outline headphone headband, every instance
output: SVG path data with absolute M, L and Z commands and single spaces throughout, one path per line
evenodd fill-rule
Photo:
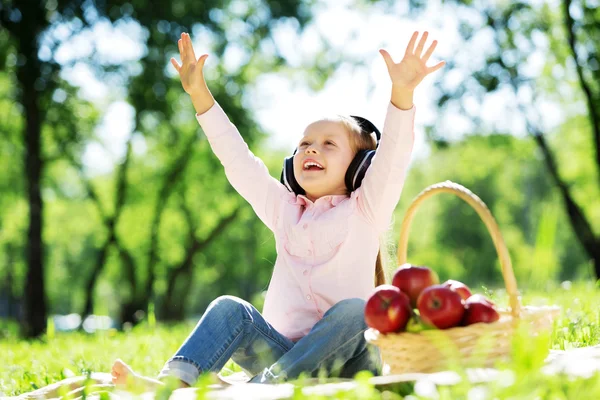
M 358 124 L 362 130 L 367 132 L 368 133 L 375 133 L 377 140 L 377 145 L 381 139 L 381 133 L 373 123 L 367 119 L 363 117 L 351 115 L 352 118 L 355 119 Z

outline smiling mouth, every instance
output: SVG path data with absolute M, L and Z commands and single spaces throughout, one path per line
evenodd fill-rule
M 304 170 L 302 171 L 321 171 L 325 169 L 325 168 L 320 165 L 319 163 L 312 161 L 307 161 L 304 165 L 302 169 Z

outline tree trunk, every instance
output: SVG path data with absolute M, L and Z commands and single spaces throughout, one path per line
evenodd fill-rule
M 135 273 L 136 263 L 132 255 L 116 241 L 116 245 L 126 279 L 130 285 L 131 292 L 128 300 L 123 303 L 122 302 L 120 316 L 121 323 L 131 323 L 136 324 L 138 320 L 135 315 L 138 310 L 146 311 L 148 303 L 146 302 L 141 302 L 136 294 L 139 289 Z
M 25 290 L 25 314 L 22 326 L 23 334 L 30 338 L 37 337 L 45 332 L 47 324 L 47 312 L 44 276 L 44 247 L 42 239 L 43 217 L 43 200 L 41 194 L 41 179 L 43 171 L 43 161 L 41 151 L 41 124 L 39 104 L 39 94 L 35 87 L 35 81 L 41 77 L 37 54 L 36 40 L 33 33 L 21 39 L 21 52 L 25 55 L 26 61 L 24 65 L 19 67 L 17 71 L 17 76 L 21 89 L 21 103 L 24 107 L 25 113 L 24 139 L 25 145 L 25 164 L 27 184 L 27 196 L 29 208 L 26 257 L 27 267 Z
M 596 278 L 597 280 L 600 276 L 600 240 L 598 240 L 596 244 L 596 250 L 593 256 L 593 260 L 594 270 Z
M 593 78 L 591 82 L 587 80 L 583 72 L 586 66 L 581 64 L 582 57 L 578 54 L 576 41 L 575 22 L 573 18 L 570 14 L 571 4 L 571 0 L 565 0 L 563 3 L 563 10 L 564 22 L 567 34 L 567 40 L 575 65 L 577 74 L 581 88 L 585 96 L 595 147 L 595 159 L 599 186 L 600 184 L 600 111 L 598 105 L 600 98 L 600 92 L 597 91 L 597 85 L 592 85 Z M 589 54 L 588 60 L 597 59 L 593 54 Z M 588 12 L 593 13 L 592 8 L 583 8 Z M 590 33 L 590 37 L 593 37 L 593 33 Z M 600 278 L 597 272 L 596 277 Z M 595 56 L 598 56 L 597 51 Z
M 123 325 L 129 323 L 134 325 L 138 323 L 142 316 L 138 315 L 138 311 L 145 313 L 146 311 L 146 305 L 138 303 L 135 299 L 131 299 L 123 304 L 121 307 L 121 311 L 120 320 Z
M 164 300 L 161 314 L 164 321 L 180 321 L 184 319 L 185 304 L 187 296 L 184 295 L 190 292 L 189 291 L 191 286 L 192 278 L 191 274 L 192 266 L 191 260 L 187 260 L 179 268 L 171 269 L 168 279 L 167 289 Z M 179 295 L 176 295 L 177 283 L 181 283 L 184 287 L 179 291 Z
M 184 307 L 187 295 L 190 291 L 192 281 L 193 259 L 196 253 L 203 250 L 211 244 L 226 228 L 230 224 L 237 218 L 240 208 L 235 209 L 231 214 L 220 220 L 215 228 L 210 233 L 207 237 L 200 241 L 195 235 L 195 226 L 191 212 L 185 203 L 185 199 L 182 199 L 181 209 L 186 217 L 189 229 L 189 234 L 191 243 L 182 262 L 176 267 L 169 268 L 168 273 L 168 278 L 167 289 L 163 304 L 161 308 L 161 319 L 171 321 L 182 320 L 184 316 L 185 307 Z M 183 289 L 179 292 L 182 294 L 175 299 L 176 285 L 180 277 L 184 277 Z
M 114 241 L 114 230 L 110 230 L 109 234 L 110 236 L 107 240 L 104 245 L 100 250 L 97 256 L 95 264 L 91 274 L 88 279 L 86 283 L 86 289 L 85 293 L 86 299 L 85 304 L 82 315 L 82 319 L 92 314 L 93 310 L 94 290 L 97 280 L 102 270 L 105 263 L 106 259 L 110 246 Z

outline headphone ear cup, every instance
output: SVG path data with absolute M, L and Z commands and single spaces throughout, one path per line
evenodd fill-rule
M 304 195 L 305 193 L 304 189 L 299 185 L 295 177 L 294 173 L 293 162 L 294 156 L 292 156 L 285 158 L 283 167 L 282 172 L 280 178 L 280 182 L 291 192 L 293 192 L 297 195 Z
M 360 150 L 355 156 L 348 168 L 345 177 L 345 183 L 347 188 L 349 192 L 353 192 L 355 190 L 359 188 L 370 164 L 372 159 L 377 151 L 373 150 Z

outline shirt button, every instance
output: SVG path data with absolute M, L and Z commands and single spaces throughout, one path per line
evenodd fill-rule
M 308 226 L 309 225 L 305 223 L 303 226 L 303 230 L 304 228 L 306 230 Z
M 303 275 L 306 275 L 304 276 L 308 275 L 308 270 L 304 270 L 303 273 Z
M 311 298 L 310 294 L 309 296 L 308 294 L 306 297 L 307 300 L 310 300 Z

